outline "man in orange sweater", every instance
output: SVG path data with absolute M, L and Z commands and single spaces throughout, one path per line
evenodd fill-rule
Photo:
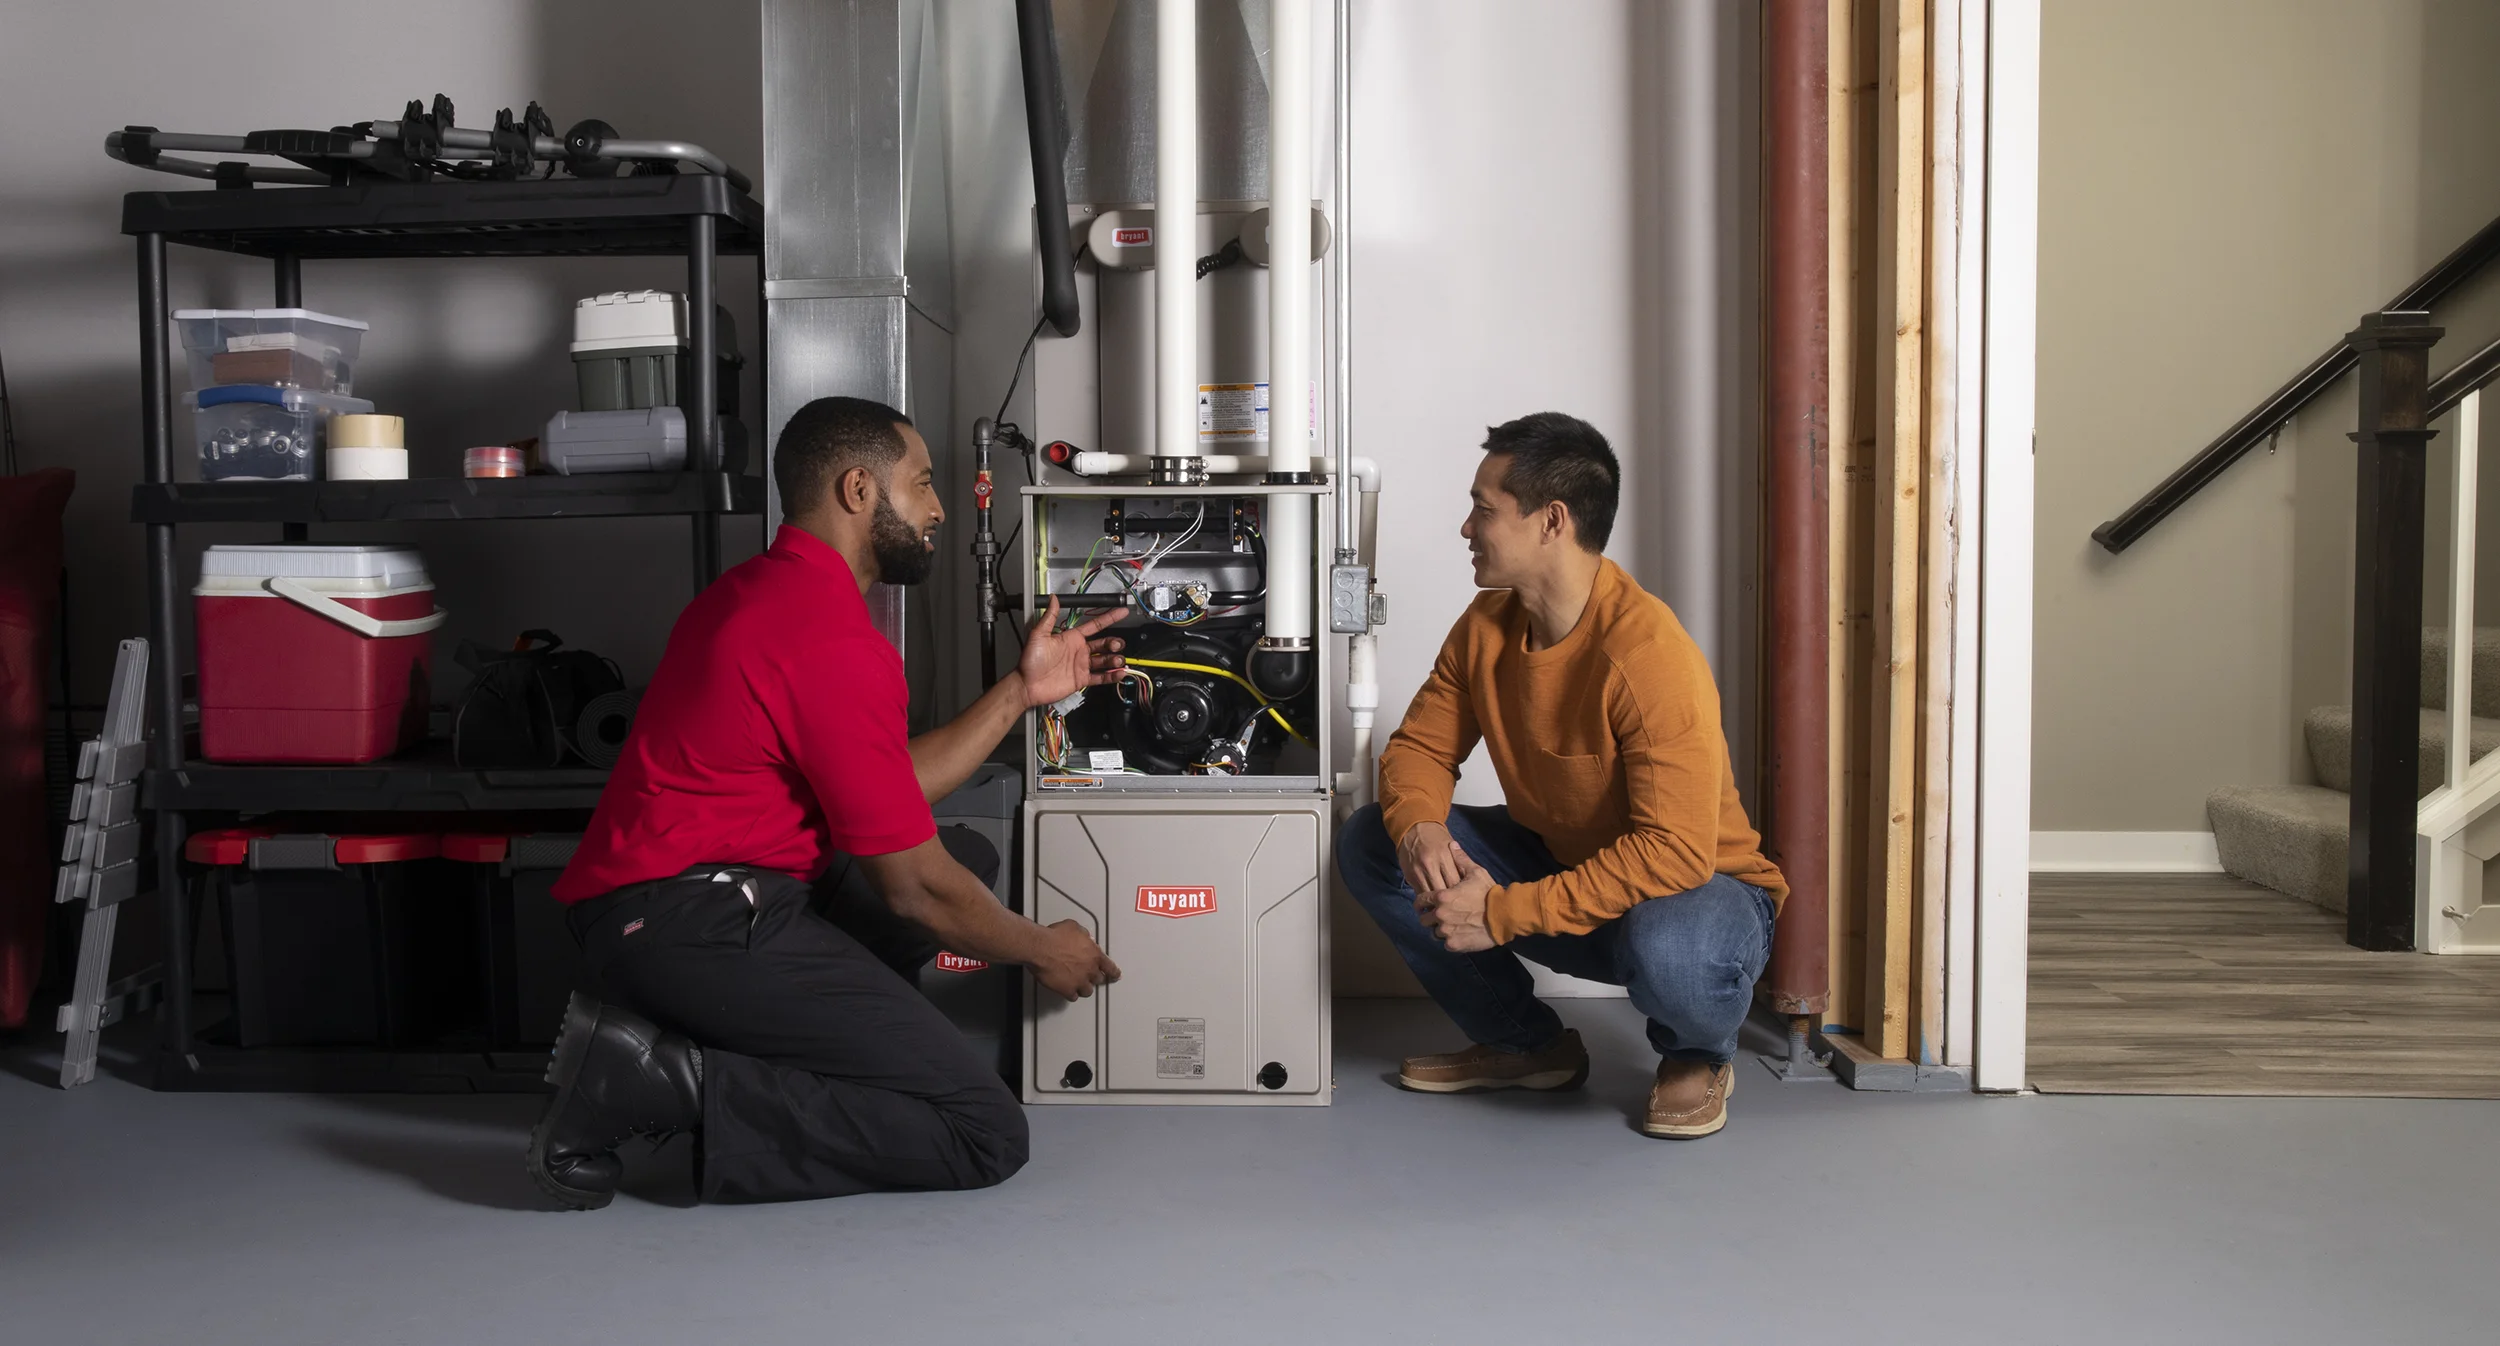
M 1341 875 L 1435 1000 L 1475 1042 L 1466 1051 L 1406 1059 L 1399 1082 L 1424 1092 L 1578 1088 L 1589 1070 L 1585 1046 L 1534 993 L 1521 954 L 1559 972 L 1625 986 L 1662 1058 L 1641 1129 L 1654 1136 L 1693 1139 L 1723 1127 L 1738 1030 L 1767 959 L 1784 879 L 1764 857 L 1735 788 L 1710 667 L 1671 611 L 1602 554 L 1619 503 L 1620 467 L 1602 435 L 1584 421 L 1547 411 L 1490 430 L 1463 526 L 1481 593 L 1455 625 L 1380 760 L 1381 802 L 1350 817 L 1336 850 Z M 1459 768 L 1481 741 L 1509 803 L 1505 807 L 1452 806 Z

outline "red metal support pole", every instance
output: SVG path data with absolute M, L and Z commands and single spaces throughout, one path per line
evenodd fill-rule
M 1828 1002 L 1829 708 L 1829 417 L 1828 194 L 1828 18 L 1825 0 L 1769 0 L 1765 7 L 1763 144 L 1765 433 L 1763 463 L 1766 496 L 1765 623 L 1768 725 L 1763 809 L 1766 850 L 1791 887 L 1778 921 L 1766 988 L 1773 1008 L 1792 1017 L 1792 1056 Z

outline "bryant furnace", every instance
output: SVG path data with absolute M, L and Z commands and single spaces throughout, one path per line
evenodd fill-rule
M 1060 147 L 1058 183 L 1037 174 L 1043 338 L 1033 351 L 1035 482 L 1019 492 L 1020 539 L 1006 565 L 1026 623 L 1041 620 L 1054 597 L 1069 620 L 1126 605 L 1127 676 L 1027 715 L 1024 839 L 1029 916 L 1083 925 L 1124 972 L 1121 980 L 1073 1003 L 1028 984 L 1022 1092 L 1029 1103 L 1325 1105 L 1332 1089 L 1328 914 L 1333 836 L 1341 809 L 1368 797 L 1373 605 L 1364 542 L 1375 500 L 1345 450 L 1343 256 L 1312 188 L 1315 130 L 1335 130 L 1343 202 L 1342 61 L 1334 126 L 1318 120 L 1311 71 L 1344 42 L 1314 28 L 1317 0 L 1065 0 L 1020 11 L 1057 25 L 1025 45 L 1028 84 L 1063 82 L 1040 99 L 1035 145 Z M 1352 728 L 1349 772 L 1336 771 L 1339 716 Z M 1326 275 L 1334 316 L 1324 324 L 1317 301 Z

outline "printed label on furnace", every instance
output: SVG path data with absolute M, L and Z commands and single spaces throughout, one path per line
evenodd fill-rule
M 1157 1023 L 1157 1077 L 1164 1079 L 1205 1079 L 1206 1021 L 1201 1018 L 1158 1018 Z
M 1199 431 L 1201 442 L 1262 441 L 1267 437 L 1268 403 L 1268 384 L 1241 384 L 1201 385 L 1198 394 Z

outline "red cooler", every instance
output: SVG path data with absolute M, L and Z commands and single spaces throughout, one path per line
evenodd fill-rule
M 211 546 L 195 594 L 202 756 L 222 762 L 361 763 L 386 757 L 423 738 L 430 697 L 430 634 L 445 621 L 420 555 L 412 549 L 383 546 Z

